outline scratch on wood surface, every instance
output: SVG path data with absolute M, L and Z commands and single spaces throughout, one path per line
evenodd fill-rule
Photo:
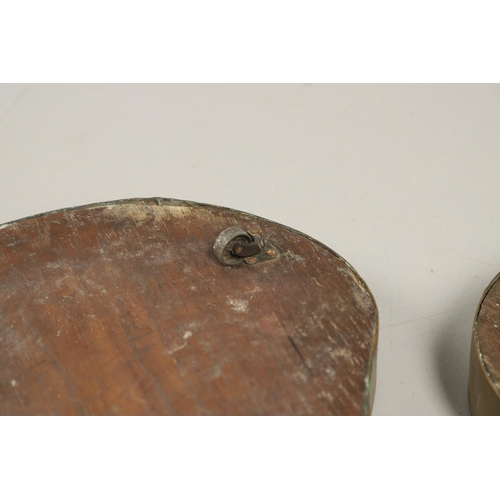
M 305 263 L 306 259 L 300 255 L 294 253 L 290 250 L 285 251 L 285 255 L 288 255 L 291 261 L 291 262 L 296 263 L 301 263 L 301 264 Z
M 294 341 L 291 337 L 292 336 L 287 336 L 288 339 L 293 348 L 300 358 L 307 371 L 310 374 L 308 375 L 312 375 L 311 370 L 302 354 Z
M 165 350 L 165 352 L 169 354 L 170 355 L 174 354 L 179 351 L 183 349 L 187 346 L 187 342 L 185 342 L 181 344 L 176 344 L 171 348 Z
M 334 399 L 331 393 L 325 391 L 321 391 L 318 395 L 319 398 L 323 398 L 328 400 L 330 403 L 334 401 Z
M 345 277 L 352 282 L 356 286 L 351 286 L 351 293 L 356 302 L 362 311 L 367 312 L 375 309 L 375 305 L 372 298 L 366 288 L 366 286 L 357 275 L 349 271 L 349 268 L 337 267 L 337 272 Z
M 314 276 L 312 279 L 315 284 L 319 287 L 324 288 L 324 286 L 320 284 L 316 278 Z
M 169 207 L 165 207 L 168 214 L 169 215 L 174 218 L 183 218 L 189 215 L 192 215 L 192 211 L 191 208 L 183 206 L 167 206 Z
M 114 216 L 115 214 L 124 219 L 130 219 L 139 227 L 147 221 L 159 222 L 160 221 L 167 218 L 171 213 L 171 208 L 177 208 L 173 207 L 154 205 L 121 204 L 122 205 L 111 205 L 106 208 L 112 212 Z
M 346 348 L 337 348 L 330 352 L 330 356 L 334 359 L 337 357 L 342 357 L 351 360 L 353 359 L 352 354 L 350 350 Z

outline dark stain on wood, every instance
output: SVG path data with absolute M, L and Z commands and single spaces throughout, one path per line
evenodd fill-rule
M 349 415 L 370 414 L 373 399 L 378 320 L 375 302 L 365 283 L 345 260 L 318 242 L 291 229 L 255 216 L 225 208 L 166 199 L 140 199 L 92 205 L 44 214 L 0 226 L 0 415 Z M 248 227 L 257 224 L 280 253 L 279 259 L 252 266 L 223 266 L 216 258 L 211 247 L 220 232 L 230 226 Z
M 484 293 L 479 305 L 475 320 L 472 341 L 469 377 L 469 406 L 472 415 L 500 415 L 500 273 L 492 281 Z

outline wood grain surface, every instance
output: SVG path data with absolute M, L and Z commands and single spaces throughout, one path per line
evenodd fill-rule
M 365 283 L 344 259 L 313 239 L 281 225 L 231 209 L 159 198 L 120 201 L 52 212 L 0 226 L 0 415 L 369 415 L 373 401 L 378 318 L 375 302 Z M 258 265 L 224 266 L 216 258 L 211 247 L 219 233 L 231 225 L 245 229 L 256 224 L 279 251 L 279 258 Z
M 500 415 L 500 274 L 495 277 L 486 290 L 480 302 L 476 316 L 472 341 L 469 380 L 469 407 L 472 415 Z

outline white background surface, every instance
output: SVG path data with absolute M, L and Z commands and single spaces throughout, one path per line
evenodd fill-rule
M 374 415 L 468 415 L 466 387 L 472 322 L 481 293 L 500 269 L 498 190 L 500 178 L 500 85 L 93 85 L 0 85 L 0 223 L 50 210 L 121 198 L 159 196 L 211 203 L 250 212 L 303 231 L 334 249 L 357 269 L 376 297 L 380 315 L 378 379 Z

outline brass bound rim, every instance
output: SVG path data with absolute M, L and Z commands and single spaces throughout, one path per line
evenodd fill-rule
M 499 382 L 491 369 L 493 366 L 498 368 L 499 358 L 492 359 L 489 352 L 484 350 L 489 348 L 481 340 L 482 336 L 492 335 L 488 328 L 490 326 L 496 327 L 495 318 L 500 323 L 500 310 L 496 311 L 495 315 L 486 312 L 486 308 L 491 307 L 494 300 L 494 307 L 498 307 L 493 295 L 500 290 L 500 272 L 494 278 L 483 293 L 476 312 L 473 329 L 468 388 L 469 407 L 472 415 L 483 416 L 500 416 L 500 391 Z

